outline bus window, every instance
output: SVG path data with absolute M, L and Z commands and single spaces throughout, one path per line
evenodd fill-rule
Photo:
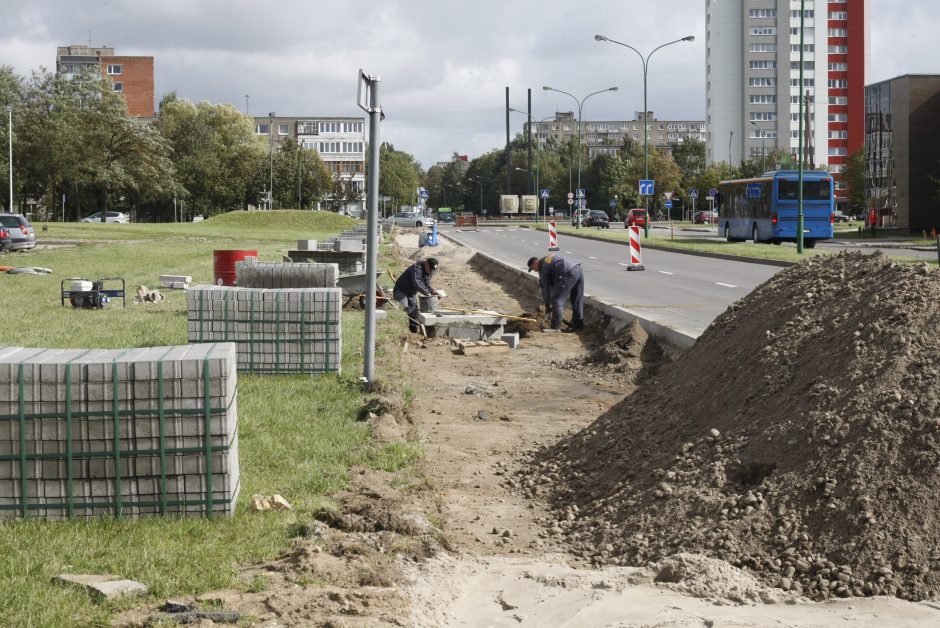
M 830 196 L 829 187 L 829 181 L 823 180 L 819 181 L 803 181 L 803 200 L 818 201 L 829 200 Z M 778 198 L 781 200 L 798 200 L 798 181 L 793 181 L 781 180 L 779 183 L 779 189 Z

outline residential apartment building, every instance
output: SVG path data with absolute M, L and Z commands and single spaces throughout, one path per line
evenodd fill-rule
M 275 116 L 254 117 L 256 134 L 267 136 L 273 151 L 288 141 L 298 143 L 305 149 L 316 150 L 331 172 L 335 181 L 341 181 L 345 189 L 354 192 L 360 200 L 347 204 L 347 210 L 360 210 L 364 208 L 365 192 L 365 171 L 366 129 L 364 117 L 289 117 Z
M 827 164 L 834 173 L 841 172 L 849 154 L 862 147 L 864 130 L 864 89 L 868 50 L 868 0 L 805 0 L 805 14 L 801 16 L 799 0 L 706 0 L 706 122 L 709 129 L 706 154 L 708 163 L 727 161 L 732 163 L 781 149 L 790 155 L 790 165 L 795 166 L 802 138 L 806 160 L 814 165 Z M 801 18 L 803 23 L 803 80 L 800 84 Z M 845 196 L 844 186 L 837 173 L 838 196 Z M 806 102 L 801 121 L 801 98 Z
M 878 224 L 909 229 L 915 233 L 940 227 L 940 213 L 937 209 L 937 198 L 940 169 L 936 155 L 936 146 L 940 145 L 940 75 L 905 75 L 870 85 L 865 87 L 865 130 L 866 198 L 868 207 L 876 211 Z
M 126 101 L 129 115 L 139 117 L 153 117 L 155 113 L 154 88 L 154 58 L 150 56 L 136 56 L 116 55 L 113 47 L 93 47 L 82 45 L 72 45 L 57 48 L 56 71 L 67 78 L 80 74 L 97 73 L 110 79 L 112 90 L 121 94 Z
M 625 141 L 629 139 L 642 145 L 644 141 L 644 119 L 648 120 L 648 146 L 669 149 L 674 145 L 690 139 L 706 140 L 707 135 L 705 122 L 701 120 L 657 120 L 651 110 L 645 117 L 643 112 L 635 112 L 633 120 L 625 121 L 612 120 L 608 121 L 581 120 L 581 141 L 589 158 L 604 154 L 611 155 L 618 155 Z M 562 143 L 578 137 L 578 120 L 573 112 L 556 112 L 554 119 L 532 123 L 533 137 L 542 142 L 551 138 Z M 523 132 L 528 133 L 528 122 L 523 127 Z

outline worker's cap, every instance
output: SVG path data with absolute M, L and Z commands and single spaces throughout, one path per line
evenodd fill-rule
M 438 260 L 436 258 L 430 257 L 425 260 L 430 270 L 435 270 L 438 268 L 439 264 Z
M 529 273 L 533 270 L 534 264 L 538 261 L 538 257 L 532 257 L 528 260 L 527 265 Z

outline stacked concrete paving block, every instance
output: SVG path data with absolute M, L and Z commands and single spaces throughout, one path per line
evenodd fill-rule
M 254 288 L 296 288 L 319 287 L 336 287 L 339 274 L 338 264 L 266 262 L 259 262 L 251 259 L 243 262 L 236 262 L 237 285 L 241 287 Z
M 296 373 L 311 374 L 341 372 L 341 288 L 269 289 L 203 285 L 191 288 L 187 293 L 188 333 L 191 342 L 234 342 L 237 348 L 238 370 L 255 373 L 283 374 Z
M 159 514 L 190 516 L 232 515 L 239 490 L 235 345 L 228 343 L 118 350 L 45 349 L 0 347 L 0 516 L 60 519 L 93 516 L 134 517 Z

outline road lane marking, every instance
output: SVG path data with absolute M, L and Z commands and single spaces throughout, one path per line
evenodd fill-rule
M 666 271 L 660 271 L 656 271 L 662 274 L 670 275 L 674 275 L 674 273 Z
M 592 256 L 589 256 L 589 259 L 594 260 L 598 259 L 597 258 Z
M 736 287 L 738 286 L 729 284 L 718 282 L 716 282 L 716 286 L 717 285 L 730 288 L 738 288 Z

